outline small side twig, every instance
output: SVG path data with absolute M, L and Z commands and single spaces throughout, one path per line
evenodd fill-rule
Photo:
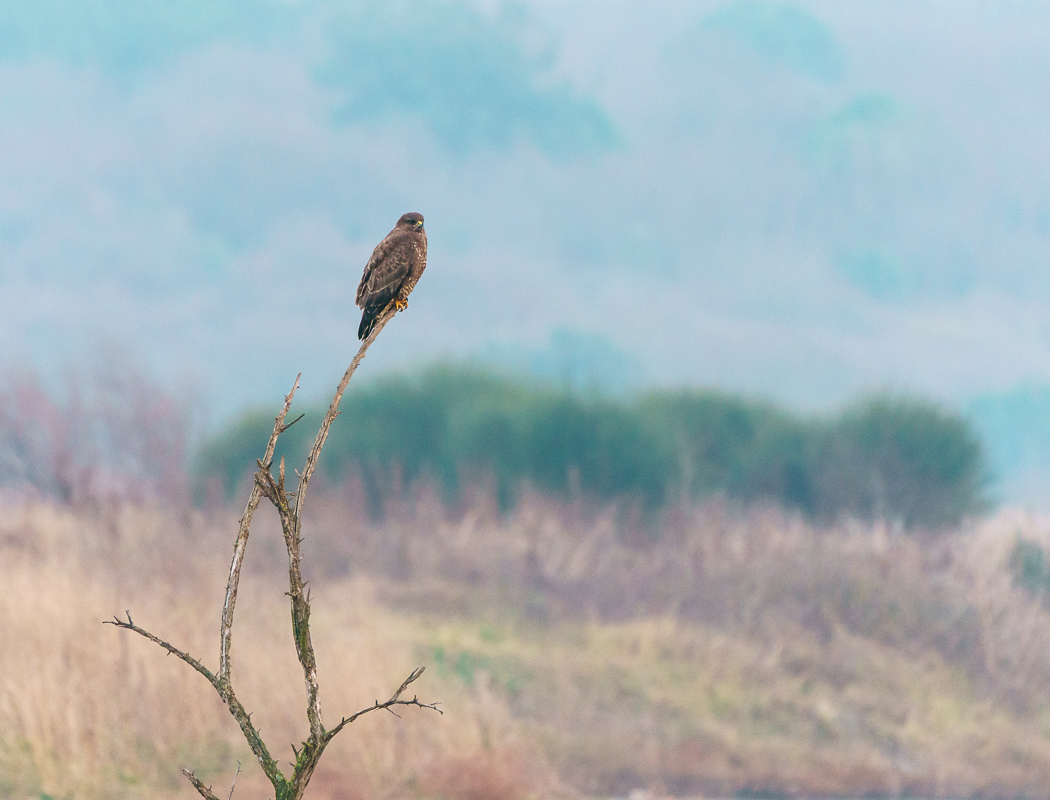
M 222 694 L 218 678 L 199 661 L 188 654 L 135 624 L 130 616 L 130 612 L 126 610 L 127 622 L 123 621 L 116 617 L 112 620 L 106 620 L 102 624 L 110 624 L 120 628 L 135 632 L 164 648 L 170 655 L 174 655 L 192 667 L 203 676 Z
M 231 786 L 228 798 L 228 800 L 232 800 L 235 789 L 237 779 L 241 770 L 241 761 L 238 760 L 236 769 Z
M 329 741 L 347 725 L 352 723 L 358 718 L 370 712 L 381 710 L 387 710 L 394 714 L 391 708 L 397 705 L 415 706 L 433 710 L 443 715 L 443 711 L 439 708 L 437 703 L 426 704 L 419 701 L 417 696 L 413 696 L 412 700 L 400 700 L 401 696 L 409 685 L 420 677 L 425 669 L 424 665 L 415 669 L 387 701 L 381 704 L 377 699 L 374 705 L 361 710 L 350 716 L 342 719 L 339 724 L 325 733 L 325 742 Z
M 206 786 L 193 772 L 184 768 L 181 771 L 196 789 L 200 795 L 208 800 L 220 800 L 212 791 L 210 787 Z

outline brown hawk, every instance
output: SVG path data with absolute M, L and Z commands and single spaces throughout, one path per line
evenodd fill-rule
M 426 266 L 427 248 L 427 238 L 421 213 L 404 213 L 390 233 L 377 245 L 366 266 L 356 294 L 356 305 L 364 310 L 358 332 L 359 339 L 364 340 L 373 329 L 379 316 L 392 303 L 398 312 L 406 308 L 408 296 L 418 281 Z

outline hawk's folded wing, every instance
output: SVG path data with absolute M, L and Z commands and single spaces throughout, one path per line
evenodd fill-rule
M 361 308 L 376 306 L 384 306 L 393 299 L 408 275 L 411 267 L 413 248 L 409 237 L 394 235 L 401 232 L 395 231 L 376 247 L 366 267 L 357 291 L 356 305 Z

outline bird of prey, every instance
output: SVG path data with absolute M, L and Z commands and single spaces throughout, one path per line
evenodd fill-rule
M 377 245 L 365 267 L 356 295 L 356 305 L 364 310 L 358 332 L 359 339 L 364 340 L 373 329 L 379 317 L 392 303 L 397 311 L 406 309 L 408 296 L 418 281 L 426 266 L 427 248 L 427 238 L 423 225 L 423 215 L 412 212 L 403 215 L 388 235 Z

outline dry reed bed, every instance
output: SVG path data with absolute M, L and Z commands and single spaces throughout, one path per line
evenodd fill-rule
M 266 785 L 230 716 L 202 677 L 155 646 L 100 623 L 108 616 L 130 608 L 134 619 L 214 665 L 217 658 L 219 617 L 231 518 L 215 525 L 195 516 L 176 521 L 155 510 L 129 507 L 73 512 L 44 504 L 6 505 L 0 517 L 0 559 L 5 577 L 0 606 L 0 797 L 88 798 L 194 796 L 177 770 L 194 766 L 218 786 L 231 780 L 237 759 L 245 764 L 235 795 L 240 798 L 267 797 Z M 527 788 L 553 785 L 535 748 L 523 739 L 503 700 L 481 687 L 468 688 L 429 672 L 419 683 L 420 695 L 440 701 L 447 714 L 368 715 L 334 742 L 307 795 L 312 798 L 397 797 L 482 790 L 494 797 L 519 797 Z M 388 696 L 417 662 L 418 625 L 377 605 L 366 581 L 339 581 L 315 588 L 313 624 L 322 681 L 322 704 L 330 721 Z M 250 575 L 242 584 L 233 651 L 235 684 L 258 727 L 282 761 L 294 758 L 289 745 L 307 734 L 302 676 L 291 645 L 283 575 Z M 467 757 L 469 769 L 456 768 Z
M 1012 586 L 1006 563 L 1018 533 L 1050 546 L 1050 527 L 1042 520 L 1007 513 L 947 538 L 910 538 L 879 527 L 819 531 L 771 509 L 737 513 L 717 504 L 675 510 L 660 522 L 529 497 L 513 514 L 500 515 L 484 495 L 454 513 L 425 491 L 375 523 L 358 515 L 353 495 L 329 490 L 306 520 L 305 562 L 314 591 L 314 622 L 325 714 L 330 721 L 384 696 L 416 662 L 428 664 L 420 695 L 441 701 L 447 716 L 418 713 L 362 719 L 335 742 L 307 797 L 443 797 L 454 800 L 543 796 L 574 790 L 598 796 L 644 787 L 680 794 L 750 790 L 812 795 L 876 793 L 936 796 L 1050 796 L 1050 617 L 1039 600 Z M 0 503 L 0 642 L 0 797 L 190 797 L 176 777 L 179 766 L 196 766 L 219 786 L 228 781 L 237 758 L 245 762 L 236 797 L 266 796 L 233 722 L 202 678 L 147 643 L 98 623 L 128 607 L 137 621 L 214 665 L 222 588 L 235 519 L 228 513 L 173 515 L 154 509 L 125 506 L 72 510 L 9 498 Z M 303 687 L 288 633 L 282 548 L 275 521 L 264 517 L 252 537 L 235 632 L 234 675 L 242 699 L 282 759 L 305 733 Z
M 443 659 L 468 673 L 472 664 L 502 678 L 514 713 L 532 723 L 563 779 L 588 792 L 625 794 L 632 786 L 658 786 L 681 793 L 750 791 L 818 795 L 869 794 L 1050 796 L 1050 616 L 1040 599 L 1013 586 L 1007 562 L 1019 535 L 1050 548 L 1050 523 L 1012 511 L 942 536 L 853 524 L 818 530 L 772 507 L 741 512 L 718 502 L 673 510 L 661 520 L 643 520 L 615 508 L 593 509 L 529 496 L 511 515 L 502 515 L 482 496 L 457 513 L 446 512 L 432 494 L 421 490 L 413 501 L 389 508 L 385 520 L 374 524 L 353 515 L 360 502 L 332 493 L 313 518 L 314 548 L 329 569 L 388 576 L 380 596 L 395 607 L 430 617 L 450 641 L 443 643 Z

